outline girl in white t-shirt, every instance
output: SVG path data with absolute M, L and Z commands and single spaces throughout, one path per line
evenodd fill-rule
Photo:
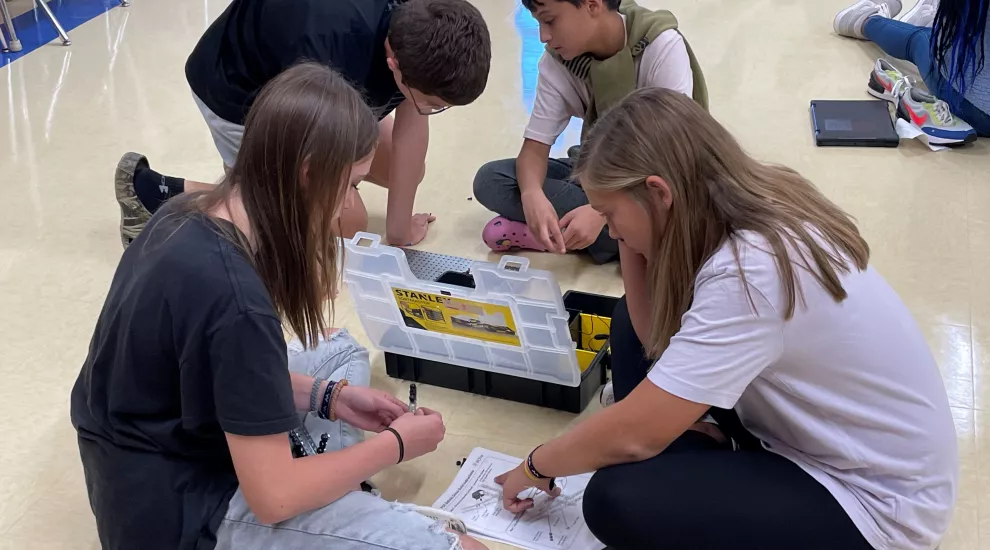
M 869 249 L 850 217 L 793 170 L 760 163 L 746 155 L 731 135 L 691 99 L 674 91 L 652 88 L 635 91 L 600 120 L 584 145 L 576 172 L 594 209 L 606 216 L 611 235 L 618 240 L 627 295 L 613 319 L 611 344 L 616 403 L 559 437 L 537 448 L 518 468 L 501 476 L 506 508 L 518 512 L 534 504 L 517 496 L 527 486 L 552 491 L 552 478 L 597 471 L 584 496 L 585 517 L 594 534 L 610 548 L 909 549 L 934 549 L 947 529 L 957 493 L 958 465 L 957 445 L 946 393 L 936 364 L 915 322 L 897 295 L 869 264 Z M 719 425 L 697 421 L 710 412 Z

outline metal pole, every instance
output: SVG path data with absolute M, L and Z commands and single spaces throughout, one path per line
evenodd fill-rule
M 5 48 L 12 52 L 18 52 L 22 50 L 22 45 L 20 41 L 17 37 L 16 32 L 11 19 L 8 8 L 6 4 L 6 0 L 0 0 L 0 14 L 6 27 L 7 31 L 10 36 L 9 49 L 6 40 L 3 40 Z M 0 39 L 3 39 L 2 31 L 0 31 Z
M 71 40 L 62 26 L 44 0 L 36 0 L 36 4 L 43 10 L 55 28 L 65 46 L 71 45 Z

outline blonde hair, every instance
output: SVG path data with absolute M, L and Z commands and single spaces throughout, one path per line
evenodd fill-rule
M 771 248 L 786 295 L 785 319 L 793 315 L 801 290 L 794 263 L 808 270 L 837 302 L 847 297 L 839 276 L 850 271 L 850 260 L 859 271 L 867 268 L 870 250 L 851 217 L 829 200 L 808 181 L 790 168 L 764 164 L 748 156 L 727 130 L 694 101 L 680 93 L 652 87 L 633 92 L 598 121 L 583 145 L 576 172 L 584 188 L 604 192 L 628 192 L 652 214 L 658 206 L 644 181 L 650 176 L 658 176 L 669 184 L 672 202 L 661 238 L 655 238 L 648 260 L 647 273 L 653 308 L 651 335 L 644 345 L 652 358 L 658 358 L 680 328 L 682 315 L 691 307 L 695 280 L 699 270 L 718 248 L 728 241 L 739 264 L 736 233 L 750 230 L 764 237 Z M 655 234 L 661 235 L 656 217 L 652 215 Z

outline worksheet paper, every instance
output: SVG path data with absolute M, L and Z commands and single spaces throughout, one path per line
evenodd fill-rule
M 591 534 L 583 518 L 582 503 L 584 491 L 592 474 L 557 479 L 557 484 L 561 489 L 561 495 L 555 499 L 533 488 L 520 496 L 535 499 L 535 507 L 515 516 L 503 508 L 501 488 L 494 480 L 497 476 L 518 466 L 523 460 L 481 448 L 474 448 L 451 485 L 433 506 L 454 514 L 464 521 L 471 533 L 480 537 L 531 550 L 600 550 L 605 547 Z

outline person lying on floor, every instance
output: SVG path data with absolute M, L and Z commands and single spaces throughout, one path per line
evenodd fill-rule
M 353 85 L 358 87 L 379 120 L 379 144 L 371 169 L 364 180 L 388 189 L 385 238 L 392 246 L 415 245 L 424 239 L 434 215 L 413 212 L 417 189 L 424 176 L 429 137 L 429 116 L 475 101 L 486 88 L 490 68 L 491 46 L 488 28 L 478 9 L 466 0 L 234 0 L 204 34 L 187 60 L 185 71 L 197 107 L 203 115 L 226 169 L 233 166 L 241 145 L 245 117 L 259 90 L 270 80 L 299 61 L 317 61 L 337 70 Z M 115 190 L 121 213 L 121 239 L 125 248 L 138 234 L 163 201 L 185 192 L 209 189 L 212 185 L 160 174 L 152 169 L 144 155 L 128 153 L 120 160 L 115 178 Z M 355 188 L 341 217 L 339 234 L 347 239 L 367 228 L 367 210 Z
M 885 60 L 878 60 L 870 78 L 871 95 L 896 103 L 899 115 L 926 133 L 932 142 L 949 145 L 973 142 L 977 136 L 990 137 L 990 71 L 985 66 L 985 59 L 990 53 L 990 41 L 985 40 L 986 29 L 990 21 L 990 0 L 921 0 L 910 10 L 896 19 L 902 8 L 901 0 L 860 0 L 836 15 L 832 26 L 838 35 L 872 41 L 889 55 L 915 64 L 930 92 L 917 88 L 898 70 Z
M 958 451 L 954 425 L 939 369 L 919 329 L 899 297 L 869 263 L 870 250 L 851 218 L 794 170 L 754 161 L 719 123 L 685 95 L 656 87 L 636 91 L 601 118 L 583 145 L 576 173 L 594 209 L 602 214 L 619 246 L 626 293 L 612 317 L 611 344 L 615 403 L 555 439 L 537 447 L 519 467 L 500 476 L 505 506 L 514 513 L 534 505 L 518 496 L 529 486 L 552 492 L 552 478 L 596 471 L 583 496 L 584 516 L 591 530 L 609 549 L 674 548 L 736 548 L 770 550 L 931 550 L 947 531 L 958 489 Z M 716 423 L 698 422 L 709 413 Z
M 71 419 L 76 430 L 89 498 L 103 549 L 265 550 L 274 548 L 356 550 L 395 548 L 438 550 L 485 548 L 464 534 L 463 523 L 425 517 L 409 506 L 385 502 L 363 482 L 387 467 L 435 451 L 445 432 L 442 415 L 430 410 L 409 414 L 406 405 L 384 392 L 369 388 L 368 354 L 345 330 L 331 331 L 324 307 L 338 281 L 336 222 L 347 201 L 347 190 L 368 175 L 379 137 L 377 119 L 360 94 L 337 73 L 323 65 L 310 63 L 290 68 L 265 86 L 247 116 L 241 154 L 218 186 L 165 203 L 122 256 L 71 397 Z M 288 434 L 303 424 L 312 432 L 327 434 L 320 453 L 294 459 Z M 301 339 L 286 345 L 283 325 Z M 362 441 L 364 430 L 378 434 Z
M 483 230 L 483 239 L 492 250 L 505 251 L 514 248 L 558 252 L 585 250 L 597 264 L 616 260 L 618 245 L 608 235 L 604 218 L 590 207 L 585 193 L 572 179 L 573 159 L 549 159 L 551 148 L 572 117 L 584 118 L 583 135 L 595 122 L 599 115 L 636 88 L 655 87 L 672 89 L 692 97 L 707 108 L 707 89 L 699 64 L 679 29 L 675 16 L 666 10 L 650 11 L 629 0 L 545 0 L 522 0 L 522 4 L 539 21 L 540 39 L 547 47 L 539 63 L 539 74 L 533 109 L 518 158 L 490 162 L 477 171 L 473 191 L 479 203 L 498 214 Z

